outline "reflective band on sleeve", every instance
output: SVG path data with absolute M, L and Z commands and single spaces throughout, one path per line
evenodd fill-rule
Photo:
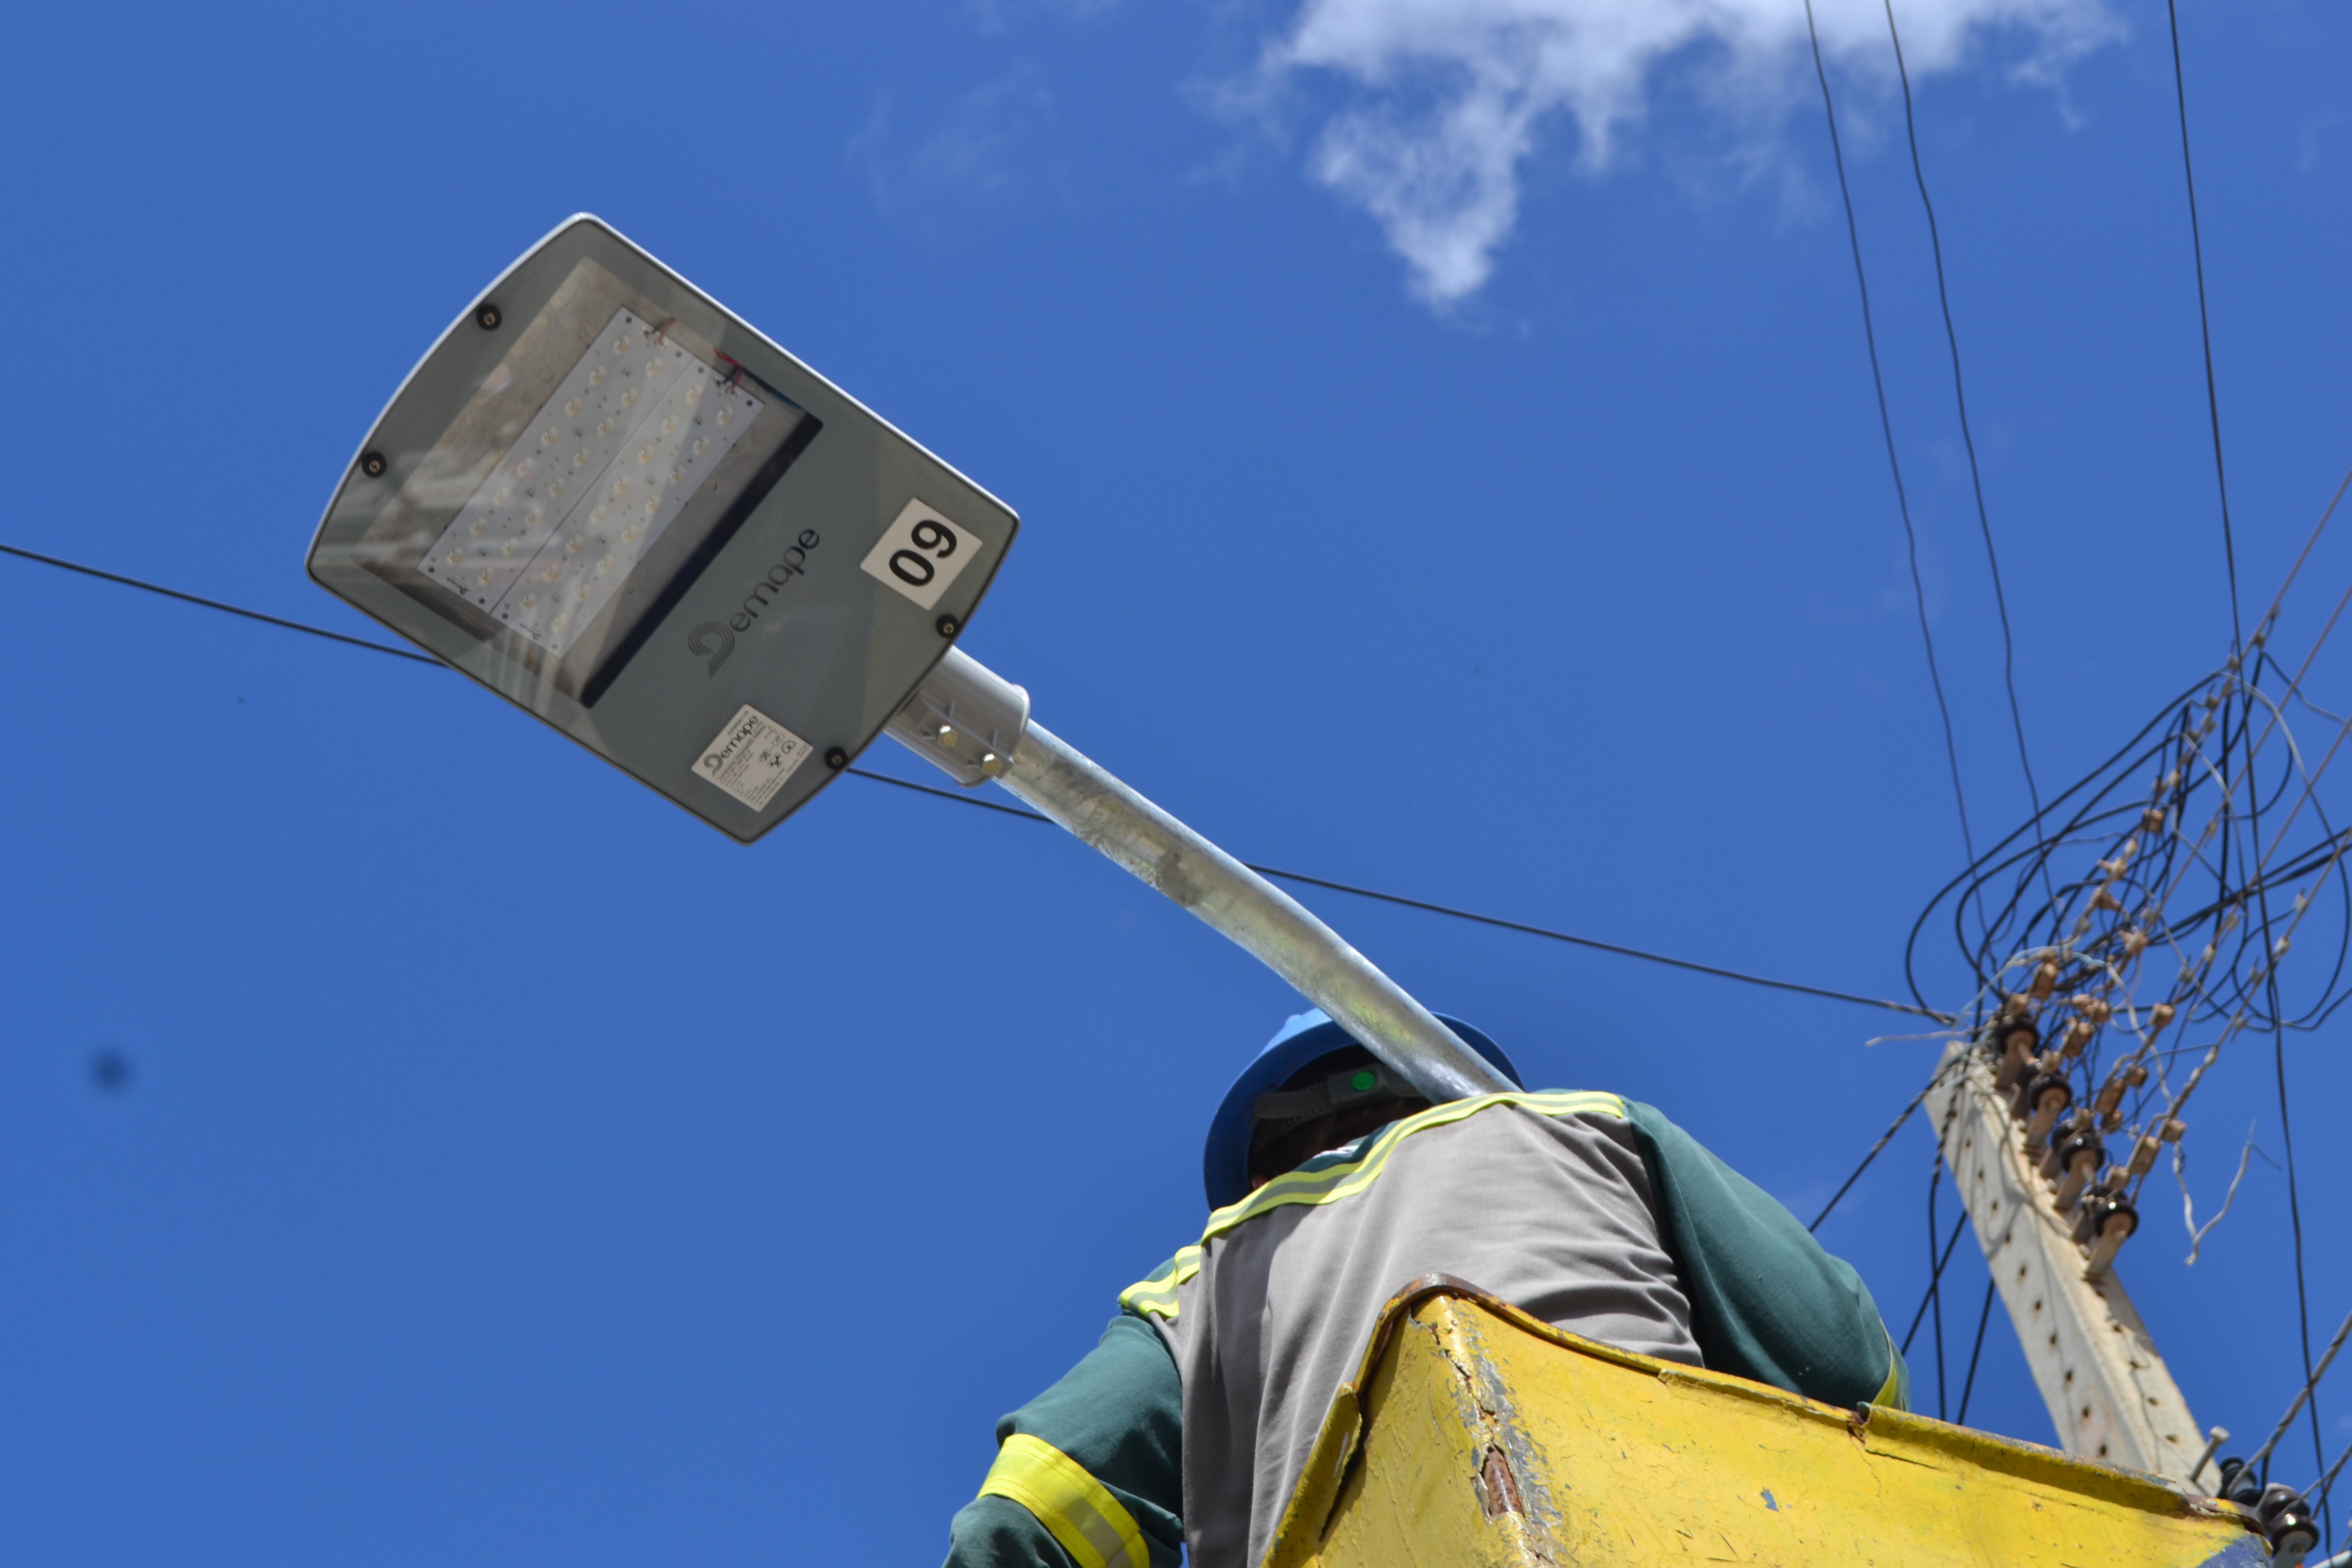
M 1129 1287 L 1118 1299 L 1122 1310 L 1141 1316 L 1156 1316 L 1171 1322 L 1179 1317 L 1178 1289 L 1198 1274 L 1204 1252 L 1198 1246 L 1184 1248 L 1144 1280 Z
M 1003 1497 L 1029 1510 L 1082 1568 L 1149 1568 L 1150 1551 L 1133 1518 L 1118 1500 L 1082 1467 L 1053 1446 L 1024 1433 L 1007 1437 L 979 1493 Z
M 1885 1380 L 1871 1402 L 1875 1406 L 1906 1411 L 1907 1405 L 1902 1395 L 1902 1388 L 1904 1366 L 1898 1351 L 1882 1321 L 1882 1333 L 1886 1340 L 1889 1367 Z

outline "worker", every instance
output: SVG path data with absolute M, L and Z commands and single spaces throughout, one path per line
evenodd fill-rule
M 1737 1374 L 1833 1405 L 1907 1405 L 1907 1373 L 1866 1289 L 1851 1267 L 1827 1254 L 1786 1208 L 1718 1160 L 1654 1109 L 1601 1092 L 1503 1092 L 1433 1105 L 1319 1010 L 1292 1017 L 1231 1086 L 1210 1126 L 1203 1160 L 1210 1217 L 1201 1238 L 1128 1289 L 1097 1346 L 1052 1387 L 998 1423 L 999 1454 L 977 1498 L 953 1517 L 948 1568 L 1174 1568 L 1183 1549 L 1192 1568 L 1253 1568 L 1263 1560 L 1335 1393 L 1354 1369 L 1383 1305 L 1404 1285 L 1432 1272 L 1457 1276 L 1555 1327 L 1645 1355 Z M 1503 1049 L 1481 1031 L 1450 1016 L 1442 1021 L 1515 1086 L 1523 1080 Z

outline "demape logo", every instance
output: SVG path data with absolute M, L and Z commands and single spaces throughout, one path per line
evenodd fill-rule
M 690 653 L 708 659 L 707 673 L 714 676 L 734 649 L 737 633 L 749 630 L 762 612 L 793 578 L 803 574 L 807 553 L 820 543 L 820 536 L 814 530 L 803 530 L 745 596 L 740 608 L 725 622 L 711 620 L 698 624 L 688 633 L 687 645 Z
M 740 722 L 730 728 L 716 751 L 707 754 L 703 760 L 703 767 L 714 778 L 719 774 L 739 748 L 755 739 L 764 726 L 761 720 L 756 713 L 747 712 Z

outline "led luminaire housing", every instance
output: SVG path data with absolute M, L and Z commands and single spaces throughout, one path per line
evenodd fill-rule
M 560 657 L 604 606 L 700 482 L 713 471 L 765 406 L 759 398 L 728 383 L 625 308 L 617 311 L 515 443 L 425 554 L 418 572 L 484 609 L 543 649 Z
M 873 739 L 946 650 L 985 592 L 1019 525 L 1009 510 L 606 226 L 587 216 L 569 220 L 512 266 L 441 337 L 378 417 L 312 542 L 310 574 L 332 592 L 739 839 L 755 838 L 803 803 Z

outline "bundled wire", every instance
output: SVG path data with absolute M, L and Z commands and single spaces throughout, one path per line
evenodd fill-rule
M 2352 734 L 2352 721 L 2314 706 L 2305 689 L 2315 658 L 2352 602 L 2347 590 L 2302 657 L 2290 666 L 2273 647 L 2281 605 L 2346 491 L 2340 486 L 2284 585 L 2239 655 L 2166 701 L 2129 739 L 1939 890 L 1915 924 L 1906 952 L 1906 977 L 1925 1005 L 1922 967 L 1929 931 L 1948 930 L 1974 993 L 1963 1012 L 1979 1029 L 2003 1016 L 2032 1021 L 2044 1050 L 2031 1070 L 2068 1079 L 2081 1131 L 2130 1132 L 2128 1163 L 2107 1185 L 2137 1191 L 2164 1144 L 2179 1143 L 2181 1111 L 2229 1041 L 2242 1034 L 2315 1030 L 2352 996 L 2346 966 L 2352 951 L 2352 830 L 2333 820 L 2319 784 Z M 2318 718 L 2309 745 L 2295 733 Z
M 2278 1085 L 2305 1377 L 2300 1393 L 2256 1458 L 2266 1480 L 2271 1455 L 2301 1412 L 2312 1425 L 2321 1518 L 2335 1475 L 2321 1451 L 2315 1385 L 2352 1330 L 2352 1318 L 2315 1366 L 2311 1357 L 2285 1073 L 2285 1035 L 2320 1028 L 2352 994 L 2346 973 L 2352 939 L 2352 827 L 2334 821 L 2321 784 L 2352 734 L 2352 716 L 2320 707 L 2311 690 L 2314 665 L 2352 602 L 2347 587 L 2297 658 L 2278 651 L 2282 607 L 2352 482 L 2347 473 L 2266 612 L 2221 667 L 2166 700 L 2129 739 L 1939 890 L 1915 924 L 1906 949 L 1906 977 L 1925 1005 L 1922 965 L 1930 932 L 1948 931 L 1973 992 L 1963 1008 L 1978 1047 L 1998 1062 L 1994 1083 L 2047 1142 L 2043 1171 L 2074 1161 L 2067 1201 L 2081 1203 L 2075 1239 L 2128 1235 L 2138 1222 L 2135 1200 L 2168 1144 L 2193 1249 L 2221 1215 L 2198 1226 L 2185 1176 L 2183 1110 L 2231 1041 L 2249 1031 L 2269 1035 Z M 1938 1294 L 1946 1258 L 1935 1257 L 1922 1311 L 1935 1313 L 1940 1405 L 1943 1365 Z M 1984 1329 L 1981 1320 L 1961 1400 L 1972 1386 Z

